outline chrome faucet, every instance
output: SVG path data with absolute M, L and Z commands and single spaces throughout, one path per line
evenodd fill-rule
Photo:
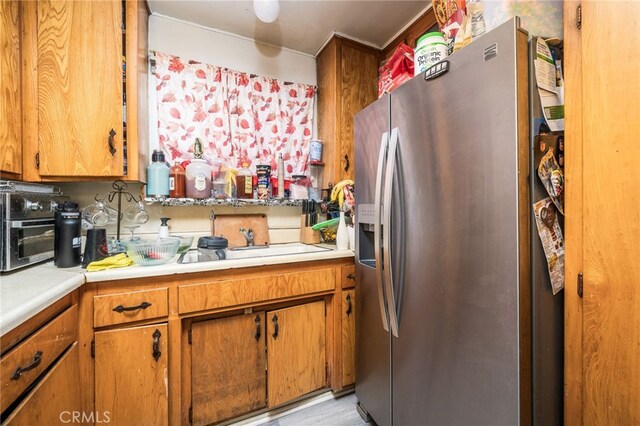
M 244 228 L 242 226 L 239 230 L 239 232 L 243 235 L 247 242 L 247 246 L 254 246 L 254 233 L 251 227 L 248 231 Z

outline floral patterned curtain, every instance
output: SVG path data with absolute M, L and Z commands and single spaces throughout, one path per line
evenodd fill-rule
M 315 88 L 309 85 L 285 82 L 270 78 L 258 76 L 198 62 L 184 60 L 178 57 L 156 52 L 156 66 L 155 71 L 157 98 L 159 143 L 171 162 L 193 159 L 192 146 L 196 136 L 202 140 L 205 153 L 204 157 L 209 162 L 220 160 L 230 168 L 240 168 L 246 162 L 255 174 L 256 164 L 270 164 L 273 172 L 277 172 L 277 156 L 282 152 L 286 177 L 297 174 L 304 174 L 307 168 L 312 127 Z

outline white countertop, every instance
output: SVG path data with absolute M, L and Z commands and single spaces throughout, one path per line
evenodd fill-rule
M 174 261 L 163 265 L 149 266 L 141 266 L 135 265 L 130 267 L 94 272 L 85 272 L 86 282 L 101 282 L 117 280 L 158 276 L 222 270 L 291 263 L 354 257 L 354 252 L 350 250 L 338 250 L 334 248 L 326 251 L 285 255 L 269 256 L 240 259 L 229 259 L 222 261 L 214 261 L 185 264 L 179 264 Z
M 310 253 L 270 256 L 186 264 L 179 264 L 174 261 L 165 265 L 149 266 L 136 266 L 93 272 L 87 272 L 79 267 L 63 269 L 57 268 L 50 262 L 30 267 L 0 276 L 0 335 L 3 335 L 79 287 L 86 282 L 100 282 L 158 276 L 272 265 L 353 257 L 355 252 L 348 250 L 337 250 L 334 245 L 331 250 Z
M 63 269 L 56 268 L 51 261 L 40 265 L 30 267 L 0 276 L 0 335 L 4 334 L 38 313 L 79 287 L 86 281 L 79 268 Z

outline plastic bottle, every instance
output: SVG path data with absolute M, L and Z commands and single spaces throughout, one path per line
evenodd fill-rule
M 172 198 L 185 198 L 185 169 L 181 166 L 179 162 L 176 162 L 170 170 L 169 181 L 169 196 Z
M 253 199 L 253 178 L 251 170 L 247 167 L 249 166 L 247 162 L 244 162 L 241 169 L 238 170 L 236 178 L 237 184 L 237 198 L 242 199 Z
M 161 224 L 158 235 L 158 238 L 167 238 L 169 237 L 169 233 L 168 222 L 171 218 L 165 217 L 161 217 L 160 220 L 161 220 Z
M 211 197 L 211 175 L 212 169 L 202 157 L 203 153 L 202 146 L 200 141 L 197 137 L 194 146 L 194 158 L 186 168 L 185 177 L 186 194 L 188 198 L 203 199 Z
M 147 168 L 147 196 L 152 197 L 165 197 L 169 196 L 169 166 L 166 164 L 164 154 L 162 150 L 154 150 L 152 156 L 152 163 Z
M 349 249 L 349 237 L 347 228 L 345 220 L 344 212 L 340 211 L 340 218 L 336 236 L 336 244 L 338 250 L 345 250 Z
M 284 183 L 284 163 L 283 158 L 281 153 L 280 153 L 278 158 L 277 165 L 278 170 L 277 174 L 278 188 L 278 199 L 284 199 L 284 190 L 285 192 Z

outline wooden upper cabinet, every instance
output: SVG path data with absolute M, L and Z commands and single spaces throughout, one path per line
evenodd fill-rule
M 400 43 L 404 43 L 413 49 L 415 49 L 417 41 L 421 36 L 429 32 L 440 31 L 437 22 L 433 8 L 429 8 L 407 28 L 393 40 L 385 46 L 383 53 L 384 60 L 386 61 L 393 53 Z
M 2 146 L 0 153 L 0 171 L 4 177 L 6 172 L 18 175 L 22 173 L 22 144 L 20 70 L 20 30 L 21 18 L 19 1 L 1 1 L 0 6 L 0 139 Z
M 110 424 L 115 425 L 168 425 L 168 419 L 168 336 L 168 328 L 166 323 L 138 327 L 95 332 L 95 411 L 99 413 L 109 412 Z
M 354 177 L 354 118 L 357 113 L 377 99 L 378 63 L 380 51 L 335 35 L 317 57 L 318 97 L 318 137 L 324 142 L 323 159 L 325 164 L 324 175 L 324 187 L 330 182 L 336 183 L 341 180 Z
M 319 301 L 284 309 L 268 312 L 266 328 L 267 332 L 268 376 L 268 404 L 269 408 L 280 405 L 325 386 L 326 382 L 325 301 Z
M 123 103 L 122 62 L 122 4 L 118 0 L 81 2 L 73 1 L 38 1 L 38 117 L 40 162 L 39 173 L 44 176 L 120 176 L 123 172 Z M 113 148 L 110 153 L 110 142 Z
M 143 180 L 148 148 L 147 143 L 147 28 L 148 13 L 144 1 L 127 0 L 123 10 L 123 2 L 117 0 L 97 1 L 40 1 L 24 3 L 24 75 L 23 90 L 24 114 L 23 159 L 25 180 L 78 180 L 93 178 Z M 126 78 L 123 78 L 123 56 L 126 56 Z M 124 98 L 127 104 L 125 113 Z
M 265 312 L 255 312 L 249 314 L 192 323 L 192 369 L 191 373 L 192 389 L 192 425 L 203 425 L 215 423 L 266 407 L 266 379 Z

